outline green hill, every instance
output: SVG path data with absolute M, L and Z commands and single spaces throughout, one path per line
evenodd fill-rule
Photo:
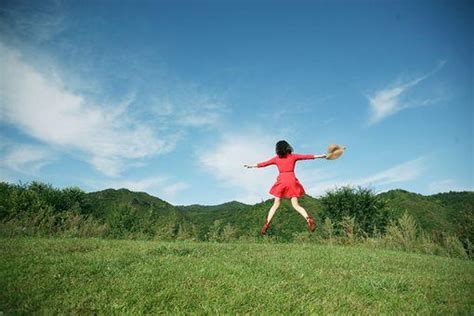
M 415 218 L 418 223 L 424 230 L 434 233 L 452 233 L 457 235 L 462 238 L 467 237 L 473 241 L 474 233 L 473 217 L 474 213 L 474 192 L 452 192 L 435 194 L 426 196 L 398 189 L 378 194 L 380 197 L 386 199 L 390 206 L 400 211 L 406 211 Z
M 167 202 L 144 192 L 135 192 L 123 188 L 118 190 L 112 189 L 108 189 L 100 191 L 88 193 L 87 195 L 88 201 L 92 206 L 93 214 L 98 218 L 103 218 L 107 215 L 107 211 L 113 211 L 114 207 L 128 205 L 140 211 L 139 214 L 142 214 L 151 211 L 162 214 L 178 213 L 178 211 L 174 206 Z
M 239 232 L 249 235 L 258 236 L 269 210 L 273 203 L 273 200 L 268 200 L 253 205 L 249 205 L 234 201 L 218 205 L 210 206 L 190 205 L 192 206 L 177 206 L 186 216 L 189 219 L 198 226 L 210 226 L 215 221 L 220 220 L 237 228 Z M 306 230 L 306 223 L 303 217 L 292 208 L 289 200 L 283 200 L 280 207 L 275 214 L 272 220 L 272 225 L 266 234 L 277 237 L 281 240 L 286 240 L 291 239 L 293 233 L 298 232 L 302 232 Z M 320 205 L 318 200 L 307 195 L 300 199 L 300 204 L 313 216 L 317 217 L 320 211 Z
M 472 224 L 472 217 L 474 213 L 474 192 L 453 192 L 430 195 L 423 195 L 398 189 L 378 194 L 380 198 L 385 199 L 390 207 L 400 213 L 407 212 L 416 219 L 421 228 L 431 233 L 449 233 L 473 239 L 474 226 Z M 221 220 L 224 224 L 228 223 L 237 228 L 240 233 L 258 236 L 259 231 L 274 200 L 270 199 L 263 202 L 252 205 L 245 204 L 237 201 L 233 201 L 217 205 L 200 205 L 196 204 L 187 206 L 180 205 L 174 206 L 148 194 L 140 192 L 133 192 L 126 190 L 109 190 L 91 193 L 89 194 L 97 199 L 97 193 L 107 192 L 107 197 L 106 203 L 124 203 L 149 206 L 159 212 L 166 211 L 180 213 L 177 218 L 188 221 L 204 231 L 216 221 Z M 304 219 L 293 209 L 289 200 L 283 200 L 281 205 L 273 217 L 271 227 L 268 232 L 268 236 L 274 236 L 282 240 L 290 239 L 294 233 L 302 232 L 306 230 Z M 321 204 L 319 199 L 306 195 L 299 200 L 302 206 L 321 223 Z

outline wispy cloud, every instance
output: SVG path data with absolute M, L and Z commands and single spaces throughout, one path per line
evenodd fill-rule
M 436 100 L 428 98 L 416 103 L 412 101 L 404 102 L 400 100 L 404 93 L 441 69 L 446 62 L 441 60 L 433 70 L 426 74 L 411 81 L 399 83 L 375 92 L 367 97 L 369 101 L 370 111 L 369 125 L 375 124 L 389 116 L 414 105 L 426 105 L 434 103 Z
M 367 185 L 372 184 L 383 185 L 400 182 L 404 182 L 416 179 L 426 170 L 426 157 L 419 157 L 419 158 L 405 162 L 370 176 L 361 179 L 356 182 L 362 185 Z
M 353 179 L 342 179 L 334 175 L 333 180 L 318 181 L 311 183 L 309 178 L 308 181 L 308 194 L 315 196 L 323 195 L 326 191 L 334 189 L 338 187 L 349 185 L 352 186 L 359 186 L 378 187 L 385 186 L 389 184 L 405 182 L 415 180 L 425 172 L 427 168 L 427 157 L 420 157 L 415 159 L 402 163 L 387 169 L 365 177 Z
M 133 93 L 119 107 L 95 104 L 86 98 L 67 89 L 60 79 L 50 80 L 43 74 L 22 60 L 18 52 L 12 50 L 0 43 L 0 60 L 2 60 L 2 76 L 9 79 L 0 81 L 0 107 L 1 119 L 13 125 L 20 130 L 33 137 L 47 144 L 67 150 L 78 150 L 86 155 L 86 159 L 99 171 L 109 176 L 118 176 L 129 160 L 142 158 L 171 151 L 178 139 L 178 135 L 164 135 L 160 137 L 155 136 L 155 132 L 151 125 L 144 124 L 128 115 L 127 107 L 134 99 Z
M 2 148 L 2 157 L 0 161 L 1 166 L 8 169 L 25 174 L 35 174 L 43 167 L 52 162 L 55 158 L 53 152 L 42 146 L 36 145 L 25 144 L 7 148 Z
M 163 176 L 155 176 L 138 180 L 122 179 L 121 180 L 107 181 L 100 183 L 100 187 L 117 189 L 124 188 L 134 191 L 145 192 L 150 192 L 159 186 L 163 186 L 167 181 L 167 177 Z
M 220 118 L 219 114 L 214 112 L 200 113 L 197 111 L 189 111 L 191 112 L 181 114 L 177 122 L 182 125 L 187 126 L 193 127 L 202 126 L 212 126 L 218 123 Z
M 182 191 L 185 190 L 190 187 L 188 183 L 182 182 L 177 182 L 168 185 L 163 188 L 163 190 L 162 190 L 165 195 L 169 197 L 174 197 L 177 193 Z
M 62 1 L 50 1 L 45 5 L 40 5 L 27 1 L 16 1 L 11 3 L 3 5 L 0 9 L 0 26 L 4 34 L 16 34 L 16 35 L 38 43 L 47 42 L 64 31 L 67 27 L 66 21 L 67 17 L 64 10 Z
M 232 110 L 218 97 L 211 94 L 200 90 L 197 85 L 185 84 L 177 80 L 173 88 L 173 93 L 166 93 L 165 91 L 163 96 L 153 96 L 150 111 L 153 116 L 157 117 L 169 126 L 174 125 L 183 128 L 200 128 L 215 127 L 222 123 L 224 115 Z
M 432 194 L 439 193 L 439 192 L 460 191 L 474 191 L 474 184 L 471 183 L 471 186 L 467 185 L 467 186 L 460 185 L 459 182 L 453 179 L 442 179 L 444 180 L 439 180 L 431 182 L 428 187 L 428 191 Z

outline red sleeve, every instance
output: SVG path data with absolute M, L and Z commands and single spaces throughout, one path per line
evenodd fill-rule
M 293 155 L 295 158 L 295 160 L 302 160 L 315 159 L 314 154 L 293 154 Z
M 261 167 L 265 167 L 269 165 L 275 164 L 275 157 L 272 158 L 266 161 L 257 163 L 257 167 L 259 168 Z

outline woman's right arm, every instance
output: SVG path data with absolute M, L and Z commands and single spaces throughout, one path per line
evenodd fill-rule
M 257 163 L 256 165 L 244 165 L 244 167 L 251 168 L 258 168 L 265 167 L 269 165 L 275 164 L 275 157 L 272 157 L 272 158 L 266 161 Z

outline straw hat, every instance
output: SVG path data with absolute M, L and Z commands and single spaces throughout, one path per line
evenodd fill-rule
M 341 146 L 336 144 L 332 144 L 328 146 L 327 152 L 326 159 L 330 160 L 334 160 L 340 157 L 344 152 L 344 151 L 346 148 L 345 146 Z

